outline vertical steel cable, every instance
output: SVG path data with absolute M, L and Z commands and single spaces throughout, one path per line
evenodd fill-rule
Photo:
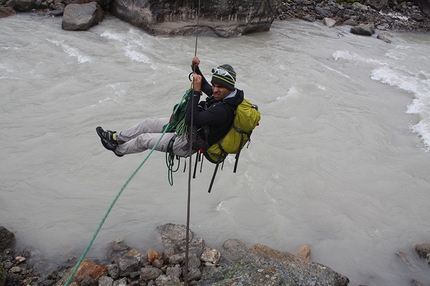
M 193 167 L 191 154 L 192 152 L 192 136 L 193 135 L 189 134 L 189 138 L 190 142 L 189 147 L 189 166 L 188 187 L 187 210 L 186 233 L 186 246 L 185 261 L 185 265 L 184 278 L 185 286 L 188 286 L 188 273 L 189 251 L 189 243 L 190 221 L 190 213 L 191 193 L 192 165 Z M 196 56 L 197 52 L 199 28 L 200 6 L 200 0 L 199 0 L 198 7 L 197 20 L 196 31 L 195 52 L 194 56 Z M 194 106 L 193 101 L 194 103 L 194 84 L 193 86 L 193 93 L 191 97 L 191 130 L 194 125 L 193 112 Z M 195 67 L 193 67 L 193 71 L 195 72 Z

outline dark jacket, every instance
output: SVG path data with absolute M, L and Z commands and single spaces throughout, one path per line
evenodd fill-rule
M 199 136 L 205 141 L 205 135 L 203 126 L 208 126 L 209 130 L 207 141 L 209 146 L 219 141 L 229 130 L 233 123 L 235 114 L 236 107 L 241 103 L 244 97 L 244 94 L 242 90 L 236 89 L 236 95 L 232 98 L 226 98 L 223 100 L 218 102 L 213 99 L 211 86 L 203 76 L 202 85 L 202 91 L 206 93 L 208 96 L 205 101 L 199 101 L 200 97 L 200 93 L 195 93 L 188 106 L 185 122 L 189 127 L 191 124 L 191 109 L 193 112 L 193 123 L 197 128 Z M 201 74 L 197 67 L 196 72 L 201 75 Z

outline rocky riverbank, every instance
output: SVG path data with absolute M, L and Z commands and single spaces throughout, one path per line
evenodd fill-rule
M 359 2 L 348 3 L 346 2 L 340 3 L 333 1 L 327 1 L 289 0 L 281 5 L 278 9 L 278 19 L 285 20 L 295 18 L 311 22 L 316 21 L 323 21 L 327 26 L 332 27 L 336 25 L 347 25 L 353 27 L 368 27 L 384 31 L 430 31 L 430 15 L 425 13 L 426 9 L 408 1 L 400 2 L 367 1 L 363 4 Z M 359 29 L 352 29 L 351 33 Z
M 217 285 L 221 286 L 234 285 L 294 285 L 298 286 L 309 285 L 324 285 L 341 286 L 348 285 L 349 279 L 345 276 L 324 265 L 311 261 L 311 254 L 309 245 L 304 245 L 295 255 L 284 251 L 276 250 L 261 244 L 256 244 L 250 247 L 236 239 L 229 239 L 224 242 L 220 250 L 206 246 L 203 238 L 197 236 L 194 232 L 190 230 L 188 264 L 185 264 L 186 258 L 186 229 L 185 225 L 166 224 L 157 227 L 157 241 L 160 245 L 160 253 L 153 249 L 139 251 L 142 247 L 135 248 L 127 245 L 121 241 L 113 241 L 106 255 L 106 259 L 101 261 L 86 259 L 81 262 L 69 285 L 86 286 L 123 286 L 127 285 L 146 286 L 174 286 L 184 285 L 185 278 L 189 281 L 188 285 Z M 40 254 L 30 248 L 18 249 L 14 247 L 15 235 L 0 225 L 0 286 L 22 286 L 26 285 L 35 286 L 64 286 L 78 262 L 78 258 L 70 258 L 61 265 L 54 265 L 42 259 Z M 418 256 L 423 259 L 423 263 L 430 264 L 430 243 L 416 244 L 415 250 Z M 412 266 L 405 253 L 399 250 L 398 255 L 405 263 L 405 267 Z M 425 285 L 411 278 L 411 283 L 417 286 Z
M 269 8 L 263 3 L 245 2 L 237 8 L 233 2 L 221 7 L 216 6 L 204 9 L 200 17 L 200 33 L 226 37 L 255 32 L 268 31 L 274 19 L 284 20 L 293 19 L 301 19 L 307 21 L 320 21 L 330 27 L 338 25 L 346 25 L 351 26 L 351 33 L 371 36 L 376 30 L 383 31 L 416 31 L 425 32 L 430 31 L 430 0 L 415 0 L 411 1 L 395 0 L 318 0 L 314 1 L 306 0 L 270 0 Z M 0 18 L 9 16 L 21 12 L 36 12 L 41 15 L 56 16 L 63 16 L 63 29 L 70 30 L 86 30 L 102 21 L 104 13 L 109 13 L 140 28 L 152 34 L 184 35 L 194 33 L 197 14 L 196 7 L 187 2 L 177 2 L 172 3 L 162 0 L 158 5 L 150 5 L 150 9 L 144 8 L 148 5 L 147 0 L 141 0 L 136 3 L 131 0 L 59 0 L 0 0 Z M 137 17 L 135 5 L 142 6 L 143 11 L 142 17 Z M 255 14 L 260 9 L 265 13 Z

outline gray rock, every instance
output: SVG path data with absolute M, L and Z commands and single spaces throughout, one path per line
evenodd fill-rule
M 391 41 L 388 37 L 392 35 L 386 32 L 383 32 L 377 35 L 378 40 L 379 39 L 382 40 L 387 43 L 391 43 Z
M 15 242 L 15 235 L 3 226 L 0 226 L 0 253 L 1 253 L 7 248 L 12 246 Z
M 366 3 L 369 6 L 374 9 L 378 11 L 382 10 L 384 7 L 388 5 L 388 0 L 367 0 Z
M 186 225 L 181 225 L 173 224 L 169 223 L 164 225 L 158 226 L 156 229 L 157 233 L 156 234 L 158 239 L 163 245 L 168 246 L 173 246 L 183 251 L 185 250 L 186 246 Z M 190 229 L 189 236 L 189 249 L 196 249 L 202 251 L 205 245 L 203 239 L 199 237 Z
M 248 252 L 248 248 L 244 243 L 237 239 L 228 239 L 223 243 L 221 251 L 221 254 L 223 258 L 230 262 L 233 262 L 243 258 L 246 257 L 246 256 Z
M 430 0 L 416 0 L 412 1 L 421 9 L 421 11 L 429 17 L 430 17 Z
M 187 278 L 188 278 L 188 281 L 192 281 L 201 279 L 202 275 L 201 270 L 197 268 L 194 268 L 189 270 Z
M 423 243 L 415 245 L 415 250 L 419 257 L 425 259 L 429 262 L 430 262 L 430 243 Z
M 198 258 L 196 254 L 192 253 L 190 253 L 188 257 L 188 267 L 189 269 L 198 268 L 201 266 L 201 262 L 199 258 Z
M 213 284 L 220 285 L 287 285 L 293 286 L 310 285 L 321 285 L 344 286 L 348 285 L 350 279 L 321 264 L 306 261 L 298 258 L 292 254 L 275 250 L 263 245 L 257 244 L 250 248 L 247 255 L 231 264 L 224 265 L 220 267 L 215 271 L 205 271 L 196 285 L 209 285 Z M 242 243 L 236 243 L 238 246 Z
M 352 6 L 353 9 L 357 10 L 366 11 L 368 10 L 368 6 L 362 4 L 358 2 L 354 2 Z
M 350 30 L 351 33 L 358 35 L 370 36 L 374 34 L 374 27 L 373 29 L 372 25 L 366 25 L 360 24 L 360 25 L 352 27 Z
M 111 277 L 114 279 L 118 279 L 119 277 L 119 268 L 117 264 L 110 264 L 106 265 L 106 268 L 109 275 Z
M 117 17 L 154 35 L 188 35 L 196 32 L 196 28 L 198 8 L 196 2 L 189 0 L 161 0 L 157 1 L 145 0 L 113 0 L 112 5 L 111 13 Z M 206 1 L 199 17 L 199 33 L 216 35 L 222 37 L 229 37 L 237 35 L 263 31 L 268 31 L 276 15 L 276 9 L 281 1 L 277 0 L 272 0 L 256 1 L 244 0 L 239 3 L 236 1 Z
M 98 286 L 112 286 L 112 285 L 114 281 L 111 277 L 105 276 L 103 276 L 99 278 L 98 282 Z
M 85 31 L 102 21 L 104 12 L 103 11 L 99 4 L 95 2 L 84 4 L 70 4 L 65 7 L 63 17 L 62 28 L 65 30 L 81 31 Z
M 36 0 L 10 0 L 6 2 L 6 6 L 9 7 L 13 8 L 16 12 L 28 12 L 35 8 L 36 2 Z
M 11 16 L 16 14 L 16 11 L 11 7 L 0 7 L 0 18 L 3 18 Z
M 118 265 L 120 272 L 119 272 L 121 277 L 129 276 L 132 273 L 136 271 L 138 271 L 139 265 L 139 260 L 134 257 L 122 257 L 118 259 Z
M 184 284 L 180 282 L 179 278 L 175 277 L 169 277 L 165 275 L 160 275 L 155 281 L 156 285 L 159 286 L 181 286 Z
M 411 281 L 413 285 L 418 286 L 426 286 L 426 285 L 414 279 L 411 280 L 413 281 Z
M 200 260 L 208 265 L 209 264 L 213 265 L 217 265 L 219 262 L 221 257 L 221 253 L 217 250 L 213 248 L 205 247 L 200 257 Z
M 114 281 L 112 286 L 127 286 L 127 280 L 126 278 L 122 278 L 122 279 Z
M 175 254 L 176 254 L 175 248 L 172 246 L 169 246 L 165 247 L 162 253 L 162 259 L 165 261 L 169 261 L 170 256 L 174 255 Z
M 325 18 L 324 17 L 323 22 L 327 27 L 331 28 L 335 26 L 336 22 L 337 21 L 331 18 Z
M 356 21 L 353 19 L 349 19 L 343 22 L 345 23 L 342 24 L 352 26 L 356 26 L 358 25 Z
M 315 12 L 325 18 L 327 17 L 331 17 L 333 16 L 332 12 L 331 12 L 329 7 L 318 7 L 318 5 L 315 9 Z
M 143 267 L 145 268 L 141 268 L 141 278 L 143 281 L 147 281 L 154 280 L 164 273 L 160 269 L 152 267 Z
M 180 266 L 178 265 L 176 265 L 172 267 L 167 267 L 166 271 L 166 275 L 168 276 L 175 277 L 179 278 L 181 276 L 182 270 Z
M 152 264 L 154 267 L 161 269 L 163 267 L 164 263 L 165 262 L 161 259 L 157 259 L 153 261 Z
M 185 253 L 179 253 L 181 254 L 176 254 L 169 257 L 169 263 L 172 264 L 182 264 L 185 260 Z
M 197 283 L 198 286 L 213 285 L 227 286 L 230 285 L 249 285 L 282 286 L 280 285 L 299 286 L 296 284 L 289 284 L 282 280 L 280 271 L 273 267 L 262 267 L 251 261 L 239 260 L 228 266 L 221 268 L 220 272 L 206 273 L 202 277 Z M 319 285 L 317 284 L 301 284 L 304 285 Z

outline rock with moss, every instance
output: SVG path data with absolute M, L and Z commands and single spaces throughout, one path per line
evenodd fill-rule
M 216 285 L 220 286 L 235 285 L 288 285 L 292 286 L 309 285 L 321 285 L 344 286 L 348 285 L 349 279 L 345 276 L 321 264 L 301 259 L 290 253 L 276 250 L 261 244 L 254 245 L 248 249 L 242 242 L 236 239 L 230 239 L 225 242 L 221 252 L 225 259 L 225 263 L 216 268 L 206 269 L 201 278 L 196 285 Z

